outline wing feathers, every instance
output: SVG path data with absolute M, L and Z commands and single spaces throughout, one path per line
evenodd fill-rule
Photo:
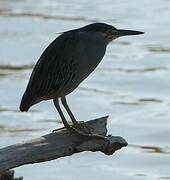
M 55 92 L 59 89 L 70 80 L 72 76 L 72 72 L 70 72 L 70 67 L 71 59 L 75 57 L 73 57 L 74 51 L 76 47 L 76 34 L 75 36 L 73 32 L 71 35 L 66 33 L 64 33 L 64 34 L 55 39 L 47 48 L 43 53 L 35 66 L 31 76 L 26 90 L 24 94 L 21 102 L 20 109 L 22 111 L 27 111 L 31 105 L 32 105 L 37 102 L 37 100 L 41 98 L 42 97 L 47 97 L 48 100 L 48 95 L 55 91 Z

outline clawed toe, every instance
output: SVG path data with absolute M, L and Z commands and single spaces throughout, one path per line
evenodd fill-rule
M 76 128 L 78 130 L 88 134 L 92 134 L 94 130 L 94 128 L 87 124 L 83 121 L 80 121 L 72 127 Z
M 92 133 L 94 132 L 94 128 L 91 126 L 87 124 L 83 121 L 79 121 L 77 124 L 66 126 L 68 127 L 64 127 L 57 129 L 56 129 L 51 132 L 56 132 L 62 130 L 62 129 L 66 129 L 70 131 L 70 133 L 74 132 L 82 136 L 87 137 L 92 137 L 101 139 L 105 140 L 108 139 L 104 136 L 97 134 Z
M 65 129 L 65 127 L 63 127 L 56 129 L 52 130 L 52 133 L 54 133 L 63 129 Z

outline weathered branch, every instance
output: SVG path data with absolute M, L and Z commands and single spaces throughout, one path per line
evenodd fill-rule
M 4 172 L 8 170 L 25 164 L 42 162 L 56 159 L 62 157 L 72 155 L 72 154 L 84 151 L 100 151 L 108 155 L 113 154 L 117 150 L 125 146 L 127 146 L 127 142 L 123 138 L 116 136 L 106 136 L 107 132 L 106 126 L 108 117 L 103 117 L 98 119 L 92 120 L 87 122 L 87 125 L 92 126 L 94 134 L 102 135 L 106 139 L 97 137 L 86 137 L 79 134 L 75 132 L 71 132 L 65 129 L 60 130 L 54 133 L 48 134 L 36 139 L 23 143 L 10 146 L 0 149 L 0 173 Z

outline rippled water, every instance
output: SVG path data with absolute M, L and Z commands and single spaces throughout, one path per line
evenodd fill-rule
M 110 133 L 123 136 L 129 142 L 129 146 L 108 157 L 100 153 L 95 153 L 85 152 L 50 162 L 33 165 L 28 165 L 16 169 L 17 175 L 24 176 L 25 180 L 29 179 L 34 180 L 58 179 L 63 180 L 106 180 L 110 179 L 129 180 L 143 180 L 170 179 L 170 84 L 170 12 L 170 0 L 131 0 L 133 1 L 117 0 L 94 1 L 86 0 L 79 1 L 77 0 L 63 1 L 51 0 L 0 0 L 0 104 L 0 146 L 2 147 L 29 139 L 34 138 L 49 132 L 57 126 L 62 126 L 61 122 L 51 102 L 43 102 L 34 106 L 28 113 L 21 113 L 18 109 L 21 97 L 24 91 L 33 66 L 44 49 L 57 35 L 57 33 L 70 29 L 79 27 L 95 21 L 100 21 L 112 24 L 120 28 L 125 28 L 134 29 L 147 32 L 142 36 L 128 37 L 118 39 L 108 47 L 107 52 L 103 61 L 95 72 L 86 80 L 82 83 L 78 89 L 68 96 L 69 103 L 75 113 L 77 118 L 81 120 L 86 120 L 103 116 L 109 114 L 108 128 Z

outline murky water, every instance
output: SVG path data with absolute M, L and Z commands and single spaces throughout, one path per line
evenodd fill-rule
M 64 1 L 46 0 L 0 0 L 0 104 L 0 146 L 2 147 L 29 139 L 34 138 L 49 132 L 57 126 L 62 126 L 61 122 L 51 102 L 43 102 L 34 106 L 28 113 L 21 113 L 18 109 L 21 97 L 28 81 L 33 66 L 44 49 L 57 35 L 57 33 L 70 29 L 79 27 L 95 21 L 100 21 L 112 24 L 120 28 L 125 28 L 134 29 L 147 32 L 144 36 L 139 36 L 122 38 L 117 40 L 108 47 L 107 52 L 103 61 L 95 72 L 86 80 L 82 83 L 78 89 L 68 96 L 69 103 L 75 113 L 77 118 L 81 120 L 86 120 L 102 116 L 109 115 L 108 128 L 110 133 L 123 136 L 129 142 L 129 146 L 108 157 L 100 153 L 95 153 L 85 152 L 50 162 L 33 165 L 28 165 L 16 169 L 17 175 L 24 176 L 24 180 L 44 180 L 48 179 L 53 180 L 57 179 L 64 180 L 106 180 L 110 179 L 129 180 L 143 180 L 170 179 L 170 62 L 170 0 L 145 0 L 141 1 L 137 0 L 128 1 L 122 0 L 107 0 L 103 1 L 77 0 Z

